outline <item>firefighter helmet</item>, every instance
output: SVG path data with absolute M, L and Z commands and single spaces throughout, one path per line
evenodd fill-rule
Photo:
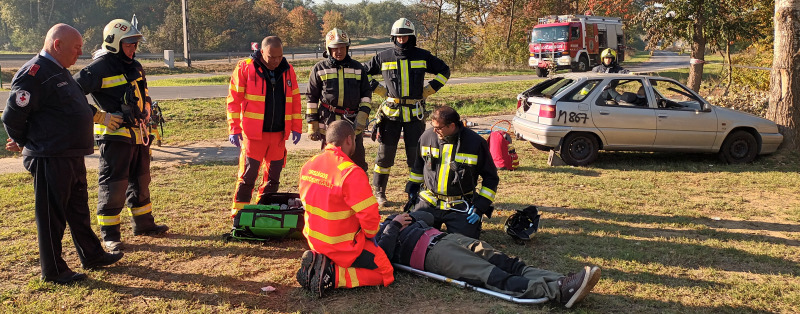
M 504 224 L 504 229 L 508 235 L 517 240 L 522 240 L 526 241 L 531 240 L 531 236 L 538 230 L 539 225 L 540 215 L 536 206 L 530 206 L 522 210 L 518 210 L 513 214 L 507 218 Z
M 328 32 L 325 38 L 326 48 L 335 48 L 342 47 L 343 44 L 345 47 L 350 46 L 350 39 L 344 30 L 338 28 L 334 28 Z
M 391 36 L 416 36 L 415 28 L 412 22 L 405 18 L 401 18 L 394 22 L 391 31 Z
M 117 53 L 121 50 L 120 43 L 133 43 L 138 42 L 143 39 L 143 35 L 128 21 L 121 19 L 115 19 L 108 23 L 103 30 L 103 48 L 113 53 Z
M 612 58 L 612 63 L 616 61 L 617 59 L 617 53 L 614 49 L 610 48 L 606 48 L 608 49 L 603 50 L 601 54 L 601 60 L 607 58 Z

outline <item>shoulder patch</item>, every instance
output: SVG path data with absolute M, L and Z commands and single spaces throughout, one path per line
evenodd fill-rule
M 34 76 L 35 76 L 38 71 L 40 67 L 38 64 L 35 64 L 31 66 L 28 72 L 29 75 Z
M 16 105 L 20 107 L 23 107 L 27 106 L 30 100 L 30 93 L 24 90 L 18 90 L 16 93 L 16 99 L 15 97 Z

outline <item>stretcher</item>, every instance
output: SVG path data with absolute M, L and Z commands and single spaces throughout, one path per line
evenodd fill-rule
M 474 286 L 463 281 L 453 279 L 437 274 L 420 270 L 407 266 L 395 263 L 393 263 L 393 268 L 401 270 L 421 276 L 427 277 L 452 284 L 463 288 L 480 292 L 499 298 L 504 300 L 521 304 L 541 304 L 549 301 L 549 298 L 528 299 L 515 297 L 484 288 Z

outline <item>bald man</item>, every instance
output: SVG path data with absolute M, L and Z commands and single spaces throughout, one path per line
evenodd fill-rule
M 93 153 L 93 120 L 107 119 L 93 107 L 89 105 L 81 89 L 68 70 L 82 53 L 82 36 L 77 30 L 66 24 L 57 24 L 48 31 L 42 51 L 20 68 L 13 78 L 10 95 L 1 119 L 9 136 L 5 149 L 12 151 L 21 151 L 25 168 L 32 174 L 35 198 L 35 218 L 37 227 L 40 263 L 43 281 L 59 284 L 68 284 L 85 279 L 87 275 L 73 272 L 62 257 L 62 240 L 66 226 L 69 225 L 73 241 L 84 270 L 111 265 L 123 257 L 123 253 L 111 254 L 104 251 L 100 242 L 90 225 L 86 173 L 84 156 Z

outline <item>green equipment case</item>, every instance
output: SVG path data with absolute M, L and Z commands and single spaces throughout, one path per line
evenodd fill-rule
M 232 229 L 230 234 L 226 234 L 226 240 L 237 240 L 266 241 L 272 239 L 279 239 L 288 238 L 303 239 L 302 230 L 304 226 L 304 209 L 297 193 L 271 193 L 262 198 L 257 205 L 247 205 L 234 216 Z

